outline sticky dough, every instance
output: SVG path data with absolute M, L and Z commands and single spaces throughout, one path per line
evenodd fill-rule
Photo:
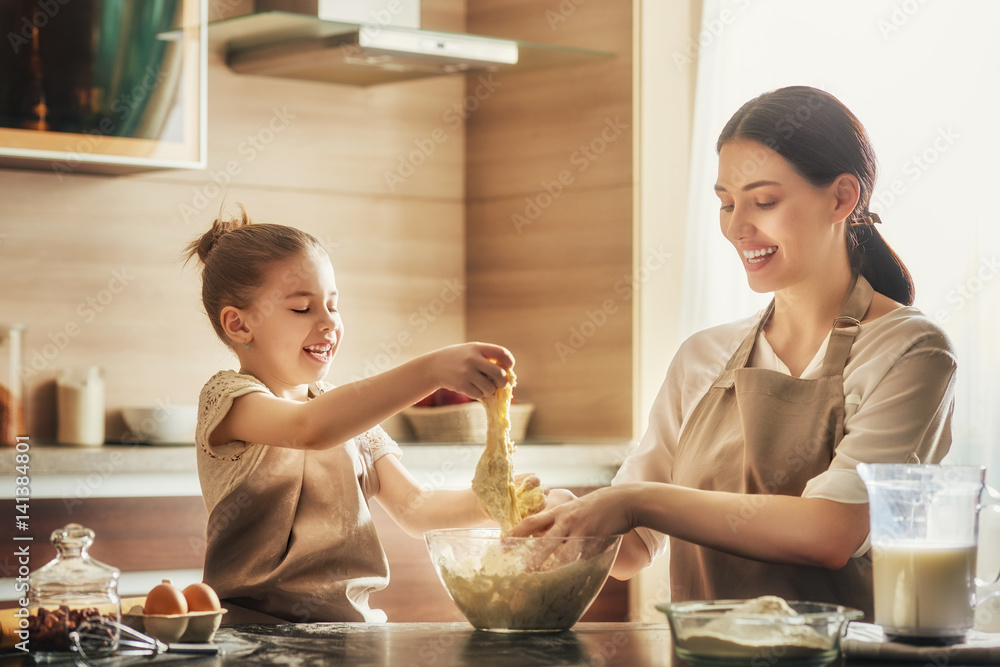
M 538 510 L 544 503 L 544 493 L 537 479 L 533 477 L 522 480 L 521 485 L 515 485 L 512 456 L 516 448 L 510 438 L 510 406 L 513 388 L 516 384 L 516 378 L 512 370 L 507 370 L 508 383 L 498 389 L 495 394 L 480 399 L 486 409 L 487 419 L 486 447 L 477 465 L 472 484 L 473 491 L 486 507 L 493 518 L 500 525 L 501 533 L 505 534 L 520 522 L 522 518 Z

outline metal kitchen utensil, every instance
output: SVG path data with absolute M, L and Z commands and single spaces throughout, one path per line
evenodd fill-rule
M 153 656 L 168 652 L 173 653 L 211 655 L 219 653 L 219 647 L 213 644 L 185 644 L 179 643 L 167 644 L 123 624 L 108 619 L 82 623 L 77 629 L 69 634 L 70 649 L 74 654 L 75 664 L 89 667 L 96 664 L 92 661 L 113 656 Z M 117 647 L 114 646 L 113 637 L 118 636 Z

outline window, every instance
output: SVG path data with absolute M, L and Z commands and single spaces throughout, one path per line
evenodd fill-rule
M 1000 76 L 1000 49 L 993 34 L 1000 21 L 1000 3 L 989 0 L 934 2 L 927 0 L 839 0 L 832 2 L 789 0 L 704 0 L 699 47 L 674 59 L 677 67 L 697 67 L 697 78 L 685 268 L 684 332 L 688 333 L 750 313 L 764 306 L 771 296 L 752 293 L 729 245 L 718 232 L 718 204 L 712 189 L 718 171 L 714 143 L 725 122 L 744 102 L 765 91 L 798 83 L 828 90 L 848 106 L 866 126 L 879 158 L 880 173 L 871 207 L 884 220 L 880 231 L 909 267 L 916 285 L 916 306 L 943 326 L 959 350 L 959 369 L 952 451 L 946 462 L 986 464 L 992 485 L 1000 487 L 1000 225 L 995 198 L 1000 189 L 1000 132 L 997 127 L 997 81 Z

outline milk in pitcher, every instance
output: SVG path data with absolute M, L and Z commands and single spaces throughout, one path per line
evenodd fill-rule
M 976 545 L 961 546 L 950 543 L 919 541 L 899 541 L 875 547 L 873 553 L 874 604 L 875 620 L 890 635 L 921 637 L 945 637 L 962 635 L 973 623 L 975 597 Z

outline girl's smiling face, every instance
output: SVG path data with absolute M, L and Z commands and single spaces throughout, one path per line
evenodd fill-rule
M 259 378 L 279 396 L 304 399 L 307 393 L 307 386 L 326 377 L 343 335 L 343 324 L 337 308 L 338 295 L 332 266 L 325 252 L 315 250 L 275 263 L 268 271 L 266 279 L 259 289 L 252 305 L 245 313 L 245 323 L 252 337 L 249 349 L 237 348 L 243 369 Z
M 719 153 L 719 175 L 715 189 L 721 203 L 720 222 L 723 234 L 735 247 L 746 271 L 750 287 L 757 292 L 769 292 L 818 280 L 846 260 L 844 228 L 836 219 L 837 198 L 834 185 L 818 188 L 802 176 L 779 154 L 757 141 L 735 140 L 723 145 Z

